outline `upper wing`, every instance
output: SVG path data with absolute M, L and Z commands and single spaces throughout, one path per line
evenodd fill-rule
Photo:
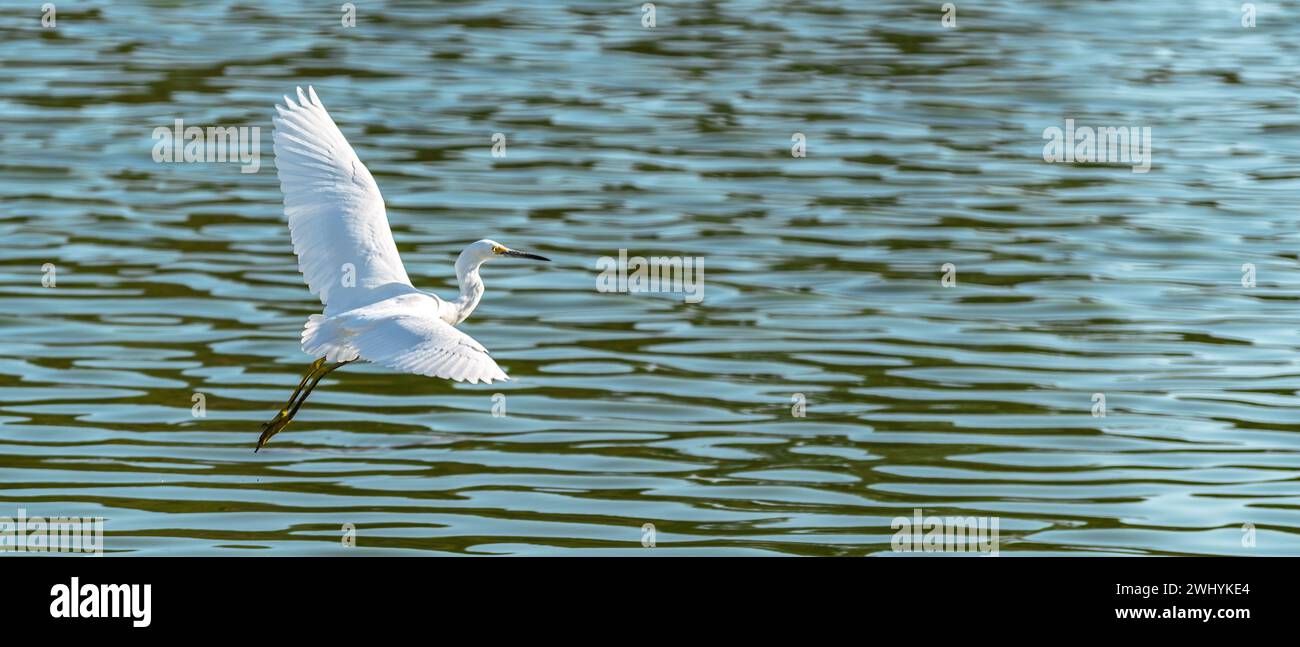
M 277 105 L 273 136 L 277 171 L 284 197 L 285 212 L 300 270 L 312 293 L 318 293 L 328 313 L 340 312 L 384 298 L 411 286 L 392 236 L 381 195 L 375 181 L 324 108 L 311 86 L 306 97 L 301 88 L 297 88 L 298 103 L 285 96 L 286 106 Z M 385 286 L 392 286 L 386 290 L 374 291 Z
M 482 345 L 468 335 L 442 320 L 416 312 L 390 311 L 347 318 L 342 325 L 354 331 L 348 342 L 364 359 L 400 371 L 473 383 L 508 379 Z

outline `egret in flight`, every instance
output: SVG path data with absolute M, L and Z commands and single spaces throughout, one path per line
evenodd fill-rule
M 324 376 L 342 366 L 361 359 L 404 372 L 473 383 L 508 379 L 481 344 L 457 328 L 474 310 L 485 290 L 478 271 L 485 261 L 503 257 L 549 260 L 484 238 L 467 246 L 454 263 L 460 295 L 449 301 L 413 287 L 396 248 L 378 186 L 326 110 L 311 86 L 297 89 L 297 102 L 286 96 L 273 119 L 275 161 L 284 199 L 284 209 L 300 271 L 311 292 L 320 296 L 324 313 L 310 316 L 300 336 L 303 351 L 316 358 L 289 399 L 273 419 L 263 424 L 255 452 L 288 425 Z

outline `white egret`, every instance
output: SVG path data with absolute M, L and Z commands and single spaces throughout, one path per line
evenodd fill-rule
M 396 248 L 378 186 L 309 85 L 306 94 L 298 87 L 297 102 L 286 96 L 273 119 L 275 161 L 284 197 L 284 209 L 300 271 L 311 292 L 320 296 L 324 313 L 310 316 L 301 334 L 302 351 L 319 358 L 313 362 L 291 397 L 271 421 L 264 423 L 255 453 L 290 422 L 324 375 L 359 358 L 403 372 L 474 383 L 508 379 L 481 344 L 456 328 L 475 309 L 485 290 L 478 271 L 483 262 L 503 256 L 549 261 L 486 239 L 469 244 L 454 263 L 461 294 L 450 302 L 413 287 Z

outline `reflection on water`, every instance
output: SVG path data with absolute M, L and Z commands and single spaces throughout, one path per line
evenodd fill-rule
M 941 28 L 938 3 L 709 2 L 659 7 L 655 29 L 642 28 L 636 5 L 393 2 L 359 7 L 355 29 L 312 3 L 60 7 L 57 29 L 41 30 L 37 13 L 7 23 L 0 69 L 0 236 L 0 513 L 104 515 L 106 551 L 133 554 L 642 554 L 642 524 L 655 523 L 657 554 L 857 555 L 890 552 L 891 518 L 926 513 L 1001 518 L 1001 554 L 1297 554 L 1300 521 L 1296 224 L 1290 216 L 1300 177 L 1300 119 L 1294 83 L 1296 17 L 1280 12 L 1246 30 L 1230 2 L 1025 3 L 962 4 L 958 29 Z M 487 236 L 553 258 L 548 267 L 502 263 L 486 268 L 487 297 L 465 326 L 516 380 L 502 386 L 461 386 L 356 364 L 329 376 L 295 423 L 261 454 L 251 452 L 259 426 L 287 396 L 309 359 L 297 349 L 301 323 L 319 308 L 296 273 L 270 152 L 270 114 L 279 95 L 311 82 L 379 182 L 407 269 L 419 287 L 453 294 L 452 260 L 465 243 Z M 1121 165 L 1043 163 L 1041 132 L 1065 121 L 1152 128 L 1154 165 L 1145 175 Z M 195 125 L 261 126 L 263 163 L 255 175 L 232 164 L 154 164 L 151 131 L 178 118 Z M 599 293 L 595 261 L 619 251 L 707 259 L 704 302 L 684 304 L 680 295 Z M 342 524 L 356 525 L 357 548 L 340 546 Z M 793 133 L 806 135 L 807 157 L 790 157 Z M 506 135 L 508 156 L 492 157 L 491 135 Z M 45 263 L 55 264 L 57 286 L 42 287 Z M 1256 287 L 1241 286 L 1245 263 L 1255 267 Z M 1243 547 L 1243 525 L 1255 527 L 1257 546 Z M 205 396 L 206 417 L 192 415 L 195 393 Z M 1094 394 L 1105 395 L 1106 417 L 1094 417 Z M 948 262 L 957 285 L 939 283 Z

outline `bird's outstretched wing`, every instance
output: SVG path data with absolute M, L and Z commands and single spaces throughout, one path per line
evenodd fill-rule
M 329 314 L 345 311 L 413 289 L 395 246 L 379 187 L 325 109 L 310 85 L 306 94 L 298 87 L 296 103 L 286 95 L 285 106 L 277 105 L 273 137 L 277 171 L 284 197 L 285 212 L 300 270 L 312 293 L 318 293 Z
M 392 299 L 344 314 L 337 318 L 338 324 L 350 333 L 347 342 L 363 359 L 403 372 L 473 383 L 509 379 L 480 343 L 441 319 L 430 316 L 426 310 L 414 308 L 409 305 L 417 296 L 411 296 Z

